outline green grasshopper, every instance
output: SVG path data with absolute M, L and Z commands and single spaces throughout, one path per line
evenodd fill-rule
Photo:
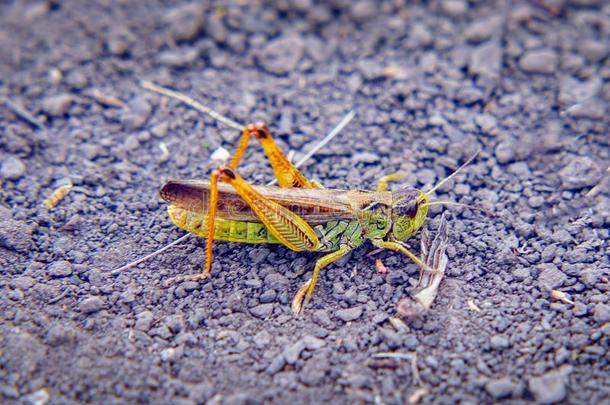
M 230 163 L 213 171 L 210 181 L 196 180 L 171 180 L 165 183 L 160 191 L 161 198 L 169 203 L 168 212 L 170 219 L 180 228 L 192 234 L 206 239 L 206 259 L 203 272 L 187 277 L 193 281 L 210 277 L 213 256 L 212 247 L 215 240 L 239 243 L 259 243 L 281 244 L 294 251 L 322 252 L 326 254 L 317 260 L 311 278 L 300 287 L 292 302 L 292 310 L 297 315 L 311 298 L 321 270 L 363 244 L 368 240 L 376 247 L 400 252 L 408 257 L 425 272 L 436 273 L 403 243 L 420 229 L 427 216 L 430 204 L 446 202 L 431 202 L 429 196 L 475 158 L 476 154 L 453 173 L 427 192 L 408 186 L 403 186 L 394 191 L 388 191 L 388 183 L 401 179 L 399 173 L 380 178 L 375 191 L 324 189 L 320 184 L 305 177 L 286 157 L 274 141 L 268 128 L 259 123 L 244 127 L 238 147 Z M 245 152 L 252 136 L 260 142 L 273 169 L 279 187 L 249 185 L 237 172 L 237 167 Z M 158 92 L 163 88 L 148 86 Z

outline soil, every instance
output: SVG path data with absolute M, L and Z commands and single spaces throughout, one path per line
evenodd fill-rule
M 608 166 L 610 159 L 610 5 L 597 0 L 548 0 L 529 2 L 463 0 L 403 2 L 282 0 L 274 2 L 62 1 L 0 1 L 0 396 L 3 403 L 46 404 L 95 403 L 249 404 L 254 403 L 496 403 L 609 403 L 610 324 L 608 236 L 610 221 Z M 204 258 L 203 241 L 194 238 L 140 265 L 114 275 L 111 271 L 183 235 L 170 221 L 157 193 L 166 178 L 206 178 L 217 163 L 209 157 L 220 146 L 233 151 L 241 134 L 188 107 L 141 88 L 142 79 L 179 90 L 241 123 L 266 120 L 281 146 L 298 160 L 352 109 L 357 116 L 334 140 L 303 167 L 303 173 L 331 188 L 372 189 L 380 176 L 402 170 L 405 183 L 427 190 L 480 149 L 481 153 L 465 171 L 436 192 L 435 198 L 483 207 L 494 216 L 466 208 L 433 206 L 425 228 L 435 231 L 442 211 L 448 212 L 449 240 L 447 274 L 430 311 L 398 323 L 396 303 L 413 293 L 419 269 L 409 260 L 389 251 L 370 256 L 370 244 L 324 270 L 311 303 L 299 318 L 291 314 L 290 301 L 320 254 L 292 252 L 282 246 L 217 243 L 211 280 L 164 286 L 168 278 L 200 272 Z M 260 147 L 252 146 L 239 170 L 252 183 L 263 184 L 273 179 Z M 54 189 L 71 181 L 75 188 L 52 210 L 41 205 Z M 373 358 L 379 352 L 400 352 L 399 358 Z M 381 274 L 374 264 L 379 257 L 389 272 Z M 419 236 L 407 241 L 418 252 Z

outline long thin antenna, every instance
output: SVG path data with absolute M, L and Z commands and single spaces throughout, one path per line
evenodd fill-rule
M 245 126 L 229 118 L 206 106 L 186 95 L 155 84 L 149 81 L 142 80 L 140 84 L 143 88 L 178 100 L 199 111 L 209 115 L 216 120 L 228 126 L 238 130 L 243 131 Z
M 112 275 L 116 275 L 123 271 L 135 266 L 157 255 L 162 253 L 172 247 L 176 245 L 189 238 L 190 234 L 187 233 L 181 237 L 159 249 L 149 254 L 123 266 L 112 271 L 111 272 Z
M 222 122 L 237 129 L 244 129 L 235 122 L 204 106 L 187 96 L 156 85 L 150 82 L 142 81 L 141 86 L 169 97 L 176 98 L 194 108 L 205 113 Z M 298 167 L 303 164 L 331 140 L 354 118 L 355 114 L 351 109 L 336 127 L 331 130 L 321 141 L 298 162 L 294 165 Z M 114 270 L 110 271 L 112 275 L 116 275 L 145 261 L 158 255 L 189 238 L 192 235 L 188 233 L 176 240 L 145 256 Z M 276 183 L 276 180 L 267 184 L 272 185 Z
M 480 150 L 474 154 L 463 164 L 458 168 L 451 174 L 445 178 L 443 179 L 438 183 L 431 189 L 425 193 L 425 194 L 429 196 L 430 195 L 439 188 L 454 177 L 463 169 L 467 166 L 477 157 L 480 152 Z

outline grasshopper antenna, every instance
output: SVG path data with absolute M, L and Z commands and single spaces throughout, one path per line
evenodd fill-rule
M 169 97 L 177 99 L 194 108 L 207 114 L 225 124 L 236 129 L 243 130 L 244 126 L 199 103 L 195 100 L 183 94 L 158 86 L 151 82 L 146 81 L 142 81 L 141 86 L 147 89 Z M 302 165 L 323 147 L 331 141 L 355 116 L 355 112 L 351 109 L 339 123 L 336 127 L 331 130 L 327 135 L 298 162 L 294 166 L 298 168 Z M 116 269 L 111 271 L 111 275 L 116 275 L 164 252 L 174 246 L 188 239 L 192 235 L 187 233 L 174 241 L 147 255 Z M 267 184 L 270 185 L 275 184 L 276 180 Z
M 466 162 L 459 167 L 452 173 L 448 176 L 440 181 L 431 189 L 425 193 L 428 197 L 429 196 L 435 191 L 458 174 L 458 173 L 471 163 L 480 153 L 482 151 L 478 150 L 480 151 L 475 152 Z
M 245 126 L 233 120 L 202 104 L 186 95 L 155 84 L 149 81 L 142 80 L 140 84 L 143 88 L 168 97 L 173 98 L 182 102 L 193 108 L 210 116 L 216 120 L 228 126 L 241 131 L 245 130 Z

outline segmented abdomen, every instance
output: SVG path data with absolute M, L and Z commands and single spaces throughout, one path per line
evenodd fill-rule
M 280 243 L 268 230 L 262 223 L 258 223 L 229 220 L 217 217 L 215 221 L 215 228 L 214 239 L 218 240 L 242 243 L 267 243 L 276 244 Z M 200 213 L 189 211 L 170 205 L 168 208 L 168 213 L 171 220 L 180 228 L 198 237 L 206 238 L 208 230 L 207 225 L 207 213 Z

